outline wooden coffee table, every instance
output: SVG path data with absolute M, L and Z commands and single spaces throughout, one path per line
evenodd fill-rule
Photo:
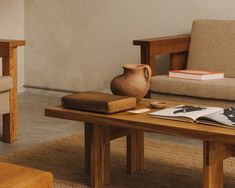
M 147 113 L 141 114 L 131 114 L 127 112 L 122 112 L 108 115 L 96 113 L 75 110 L 65 109 L 60 106 L 46 108 L 45 113 L 46 116 L 85 122 L 85 172 L 90 174 L 90 182 L 92 187 L 99 188 L 108 183 L 110 178 L 109 171 L 110 141 L 123 136 L 127 136 L 127 173 L 135 173 L 141 171 L 144 167 L 144 131 L 151 132 L 160 133 L 191 138 L 203 140 L 203 174 L 204 188 L 223 188 L 223 160 L 227 158 L 235 155 L 235 130 L 224 128 L 193 123 L 182 122 L 178 121 L 161 119 L 150 117 Z M 148 106 L 151 100 L 147 99 L 143 99 L 137 106 L 138 109 Z M 179 105 L 179 103 L 168 102 L 167 107 Z M 156 109 L 152 109 L 152 111 L 156 111 Z

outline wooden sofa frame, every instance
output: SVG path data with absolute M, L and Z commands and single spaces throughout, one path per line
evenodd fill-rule
M 3 141 L 9 143 L 13 143 L 16 139 L 17 141 L 18 122 L 18 118 L 17 91 L 17 47 L 19 46 L 23 46 L 25 45 L 25 41 L 21 40 L 0 40 L 0 56 L 2 59 L 2 75 L 5 76 L 11 76 L 13 81 L 13 87 L 10 91 L 10 95 L 9 99 L 10 105 L 10 112 L 6 114 L 3 114 Z
M 170 64 L 171 70 L 178 69 L 185 69 L 188 56 L 188 54 L 190 43 L 190 36 L 189 34 L 185 34 L 183 35 L 179 35 L 167 37 L 152 38 L 148 39 L 138 40 L 134 40 L 133 43 L 135 45 L 139 45 L 141 48 L 141 62 L 142 64 L 146 64 L 150 66 L 152 71 L 152 76 L 156 75 L 156 71 L 155 67 L 156 63 L 156 56 L 158 55 L 162 55 L 169 54 L 170 56 Z

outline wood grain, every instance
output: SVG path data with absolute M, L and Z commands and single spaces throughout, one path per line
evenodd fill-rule
M 60 106 L 52 107 L 46 108 L 45 115 L 47 116 L 86 122 L 101 126 L 93 126 L 91 140 L 91 159 L 91 169 L 93 172 L 91 176 L 93 180 L 92 187 L 101 187 L 108 181 L 109 170 L 108 165 L 105 168 L 104 164 L 108 164 L 109 157 L 107 153 L 109 149 L 109 141 L 111 140 L 110 131 L 120 130 L 120 136 L 127 134 L 127 172 L 132 173 L 138 172 L 144 168 L 144 152 L 143 131 L 153 132 L 157 132 L 172 135 L 200 139 L 204 141 L 203 148 L 203 168 L 204 188 L 223 188 L 223 160 L 229 157 L 234 156 L 235 152 L 235 130 L 227 128 L 194 123 L 162 119 L 150 117 L 147 113 L 141 114 L 131 114 L 127 112 L 122 112 L 114 114 L 104 114 L 81 111 L 75 110 L 65 109 Z M 147 99 L 143 99 L 137 104 L 137 109 L 149 107 L 149 103 L 158 100 Z M 172 102 L 167 102 L 166 107 L 170 107 L 178 105 L 180 103 Z M 155 109 L 151 109 L 151 112 L 158 111 Z M 126 129 L 127 131 L 123 133 L 122 129 Z M 108 163 L 104 163 L 105 160 Z
M 85 129 L 84 131 L 85 135 L 85 154 L 84 158 L 85 168 L 85 173 L 90 175 L 91 165 L 91 148 L 92 150 L 91 146 L 92 132 L 92 124 L 88 123 L 84 123 Z
M 129 134 L 130 134 L 130 130 L 128 129 L 116 127 L 110 127 L 110 140 L 113 140 L 121 137 L 126 136 Z
M 53 186 L 53 177 L 51 173 L 50 172 L 46 172 L 39 170 L 24 167 L 11 164 L 3 162 L 1 162 L 0 165 L 0 187 L 3 188 L 32 188 L 52 188 Z
M 170 66 L 171 70 L 179 70 L 186 69 L 187 64 L 188 52 L 178 52 L 176 53 L 171 53 L 170 56 Z
M 203 180 L 204 188 L 223 188 L 223 159 L 228 158 L 226 157 L 230 156 L 231 152 L 230 148 L 228 148 L 221 143 L 216 142 L 212 142 L 204 141 L 203 146 L 203 175 L 204 173 Z
M 17 141 L 18 121 L 18 110 L 17 89 L 17 47 L 25 45 L 25 41 L 23 40 L 8 40 L 0 39 L 0 56 L 2 59 L 2 75 L 5 76 L 11 76 L 11 77 L 13 81 L 13 87 L 10 91 L 9 99 L 10 107 L 10 113 L 6 114 L 3 114 L 3 141 L 9 143 L 13 143 L 16 139 Z
M 96 124 L 95 123 L 92 127 L 91 144 L 91 167 L 90 182 L 92 187 L 95 188 L 99 188 L 108 183 L 109 183 L 110 175 L 109 169 L 110 151 L 110 132 L 108 127 L 101 126 Z
M 206 153 L 207 151 L 205 161 L 206 159 L 206 164 L 208 164 L 208 165 L 216 163 L 218 161 L 222 161 L 227 158 L 232 156 L 232 149 L 231 151 L 232 146 L 228 144 L 224 144 L 220 142 L 205 142 L 204 145 L 205 151 Z
M 155 132 L 172 135 L 185 137 L 199 139 L 207 141 L 219 141 L 223 143 L 235 144 L 235 130 L 226 128 L 207 125 L 194 123 L 185 122 L 163 119 L 156 118 L 150 117 L 147 113 L 143 114 L 131 114 L 127 112 L 123 112 L 114 114 L 107 115 L 103 114 L 88 112 L 76 110 L 65 109 L 60 106 L 55 107 L 50 107 L 46 108 L 45 113 L 46 116 L 85 122 L 103 124 L 101 125 L 108 126 L 119 127 L 132 129 L 136 129 L 149 132 Z M 156 100 L 143 99 L 137 106 L 137 109 L 149 107 L 150 101 L 158 101 Z M 179 105 L 179 103 L 173 102 L 167 102 L 167 107 Z M 152 109 L 151 112 L 156 111 L 156 109 Z
M 139 172 L 144 169 L 144 133 L 145 132 L 133 129 L 131 131 L 130 129 L 130 134 L 128 134 L 127 139 L 127 150 L 126 154 L 127 162 L 127 173 L 132 174 Z
M 183 54 L 186 54 L 189 49 L 190 41 L 190 37 L 189 33 L 184 35 L 180 35 L 168 37 L 163 37 L 147 39 L 138 40 L 134 40 L 133 43 L 135 45 L 139 45 L 141 50 L 141 63 L 144 64 L 148 64 L 151 68 L 152 72 L 152 76 L 156 75 L 156 63 L 155 59 L 157 55 L 172 54 L 171 56 L 171 60 L 173 68 L 178 65 L 179 67 L 180 61 L 184 60 L 185 56 L 180 54 L 180 52 L 187 52 Z
M 25 46 L 26 43 L 25 40 L 12 40 L 8 39 L 10 40 L 6 39 L 0 39 L 0 48 L 15 48 L 19 46 Z
M 3 141 L 9 143 L 13 143 L 16 139 L 17 141 L 18 123 L 18 114 L 17 87 L 17 48 L 13 48 L 12 50 L 13 56 L 9 58 L 2 58 L 2 63 L 3 69 L 2 67 L 3 72 L 3 76 L 11 76 L 13 81 L 13 87 L 10 91 L 10 100 L 9 98 L 10 106 L 10 113 L 8 114 L 4 114 L 3 117 Z

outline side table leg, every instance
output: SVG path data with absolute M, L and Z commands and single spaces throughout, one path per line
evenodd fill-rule
M 92 124 L 91 129 L 90 149 L 91 147 L 90 154 L 90 166 L 91 164 L 90 173 L 90 182 L 92 187 L 95 188 L 100 188 L 104 185 L 109 183 L 110 175 L 109 161 L 110 159 L 110 132 L 109 127 L 101 126 L 97 125 L 93 125 Z
M 143 131 L 135 130 L 130 130 L 130 134 L 128 135 L 127 136 L 127 173 L 132 174 L 140 171 L 144 169 L 144 133 Z
M 203 178 L 204 188 L 223 188 L 223 160 L 231 156 L 231 145 L 224 144 L 219 142 L 208 141 L 204 141 L 203 146 Z

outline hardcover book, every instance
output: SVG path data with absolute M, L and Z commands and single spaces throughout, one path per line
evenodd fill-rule
M 79 93 L 72 94 L 62 97 L 61 99 L 61 103 L 63 107 L 68 108 L 76 109 L 80 110 L 97 112 L 104 113 L 113 113 L 122 111 L 132 109 L 136 107 L 136 99 L 135 97 L 131 97 L 115 95 L 105 93 L 95 92 L 81 92 Z
M 150 113 L 148 114 L 154 117 L 166 119 L 170 119 L 182 121 L 193 122 L 206 124 L 225 127 L 235 128 L 235 108 L 232 107 L 224 109 L 223 108 L 211 107 L 190 106 L 186 105 L 181 105 Z
M 199 80 L 206 80 L 219 79 L 224 78 L 224 73 L 220 72 L 211 72 L 207 71 L 191 70 L 171 70 L 173 71 L 169 71 L 169 77 L 178 78 L 188 79 Z

